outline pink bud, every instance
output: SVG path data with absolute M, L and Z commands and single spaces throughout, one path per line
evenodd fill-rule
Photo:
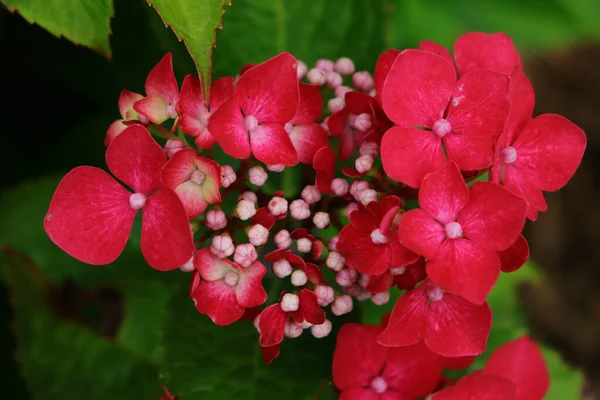
M 301 196 L 304 201 L 309 204 L 313 204 L 321 200 L 321 194 L 317 188 L 313 185 L 308 185 L 301 191 Z
M 292 285 L 297 286 L 302 286 L 306 284 L 308 280 L 307 276 L 305 272 L 299 269 L 297 269 L 292 273 L 291 277 L 291 281 Z
M 254 204 L 256 204 L 258 201 L 257 195 L 253 192 L 249 191 L 245 191 L 238 196 L 238 202 L 242 200 L 247 200 L 253 203 Z
M 360 146 L 359 151 L 360 155 L 368 155 L 374 158 L 378 156 L 379 154 L 379 147 L 377 143 L 375 142 L 365 142 Z
M 299 60 L 297 60 L 297 74 L 298 80 L 299 80 L 303 79 L 306 75 L 308 70 L 307 67 L 307 66 L 303 61 Z
M 351 297 L 347 295 L 343 295 L 337 298 L 336 298 L 331 306 L 331 310 L 334 315 L 339 316 L 346 314 L 352 311 L 353 307 L 353 303 Z
M 325 117 L 323 121 L 322 121 L 320 125 L 323 129 L 328 135 L 329 136 L 331 136 L 331 132 L 329 129 L 328 124 L 329 116 L 328 116 L 326 117 Z
M 368 155 L 362 155 L 356 159 L 355 162 L 355 167 L 358 172 L 362 174 L 367 173 L 373 166 L 373 161 L 374 161 L 372 157 Z
M 367 189 L 362 191 L 359 195 L 359 199 L 362 204 L 366 206 L 368 204 L 373 201 L 377 201 L 377 193 L 375 190 L 371 189 Z
M 269 201 L 268 206 L 269 211 L 274 215 L 277 216 L 287 213 L 288 209 L 288 204 L 287 200 L 281 197 L 275 196 Z
M 249 219 L 255 215 L 256 214 L 256 210 L 255 205 L 254 203 L 248 200 L 243 200 L 239 201 L 236 207 L 236 213 L 238 217 L 239 218 L 244 221 Z
M 260 186 L 262 186 L 266 181 L 268 177 L 268 175 L 266 171 L 260 166 L 255 166 L 250 169 L 248 174 L 250 182 L 255 185 Z
M 385 304 L 389 302 L 390 298 L 390 294 L 388 290 L 384 292 L 374 294 L 371 298 L 371 301 L 376 305 L 380 306 Z
M 364 180 L 355 180 L 350 187 L 349 192 L 356 200 L 360 200 L 359 199 L 360 192 L 369 188 L 369 182 Z
M 231 237 L 224 235 L 219 235 L 214 237 L 213 236 L 211 247 L 210 249 L 213 254 L 220 258 L 226 258 L 233 254 L 235 248 Z
M 334 291 L 332 287 L 325 285 L 319 285 L 315 287 L 314 291 L 318 298 L 318 302 L 320 306 L 324 307 L 330 304 L 334 299 Z
M 224 165 L 220 167 L 221 173 L 221 180 L 222 186 L 226 188 L 228 187 L 233 183 L 234 183 L 237 178 L 235 172 L 231 166 L 228 165 Z
M 298 310 L 299 306 L 299 297 L 296 295 L 291 293 L 287 293 L 283 295 L 283 296 L 280 303 L 281 309 L 286 312 L 293 312 Z
M 275 165 L 267 165 L 267 169 L 270 171 L 275 172 L 282 172 L 285 168 L 285 166 L 281 164 L 277 164 Z
M 311 334 L 316 338 L 321 338 L 325 337 L 329 335 L 332 329 L 332 322 L 326 319 L 324 323 L 319 325 L 313 325 L 311 328 Z
M 308 71 L 308 72 L 306 77 L 310 83 L 315 84 L 321 86 L 325 84 L 326 82 L 326 71 L 324 71 L 318 68 L 313 68 Z
M 297 248 L 298 252 L 303 253 L 308 253 L 311 251 L 312 247 L 312 243 L 310 239 L 306 238 L 299 238 L 296 243 Z
M 280 230 L 275 236 L 274 238 L 276 245 L 279 249 L 283 249 L 287 248 L 292 245 L 292 240 L 288 231 L 286 230 Z
M 316 61 L 315 66 L 317 68 L 322 70 L 326 72 L 333 71 L 334 69 L 334 63 L 332 60 L 324 59 L 320 59 Z
M 374 83 L 373 78 L 369 72 L 365 71 L 358 71 L 352 76 L 352 80 L 355 87 L 360 90 L 364 92 L 370 91 L 373 87 Z
M 194 264 L 193 263 L 193 257 L 191 257 L 190 260 L 180 267 L 180 270 L 184 272 L 190 272 L 194 270 L 195 268 Z
M 144 207 L 146 203 L 146 199 L 147 199 L 146 195 L 142 193 L 134 193 L 130 195 L 129 200 L 130 207 L 135 210 L 138 210 Z
M 372 89 L 372 90 L 368 92 L 369 96 L 374 97 L 375 97 L 377 93 L 376 89 Z
M 335 88 L 334 93 L 335 97 L 343 99 L 345 99 L 346 92 L 347 93 L 353 91 L 353 89 L 347 86 L 337 86 L 339 87 Z
M 331 251 L 328 255 L 327 259 L 326 260 L 326 266 L 331 269 L 335 271 L 341 271 L 345 264 L 346 259 L 339 253 L 335 251 Z
M 352 268 L 343 268 L 343 269 L 339 271 L 336 275 L 336 281 L 339 285 L 343 287 L 347 287 L 353 284 L 356 280 L 358 276 L 358 274 L 356 270 Z
M 296 199 L 290 204 L 289 208 L 292 218 L 299 220 L 303 220 L 309 218 L 311 213 L 308 205 L 305 201 L 300 199 Z
M 370 293 L 363 288 L 362 286 L 358 285 L 357 286 L 357 292 L 354 296 L 357 300 L 362 301 L 369 299 L 371 297 L 371 293 Z M 350 292 L 347 293 L 350 294 Z
M 358 280 L 359 285 L 363 287 L 363 288 L 367 286 L 369 280 L 369 276 L 367 275 L 361 274 Z
M 285 331 L 284 329 L 285 336 L 291 339 L 299 337 L 302 333 L 303 332 L 303 328 L 291 321 L 286 321 L 285 326 Z
M 359 209 L 359 205 L 356 203 L 354 202 L 350 202 L 346 208 L 346 216 L 348 219 L 350 215 L 353 211 L 357 211 Z
M 328 245 L 328 249 L 331 251 L 337 251 L 336 247 L 339 240 L 339 236 L 336 235 L 329 239 Z
M 349 184 L 345 179 L 341 178 L 336 178 L 332 180 L 331 185 L 331 189 L 334 194 L 339 196 L 343 196 L 347 194 L 349 190 L 350 185 Z
M 264 226 L 260 224 L 255 224 L 257 225 L 252 226 L 248 232 L 248 236 L 251 244 L 255 246 L 260 246 L 266 243 L 268 239 L 269 232 Z
M 239 276 L 237 273 L 232 271 L 228 271 L 223 279 L 226 285 L 233 287 L 236 286 L 239 280 Z
M 273 272 L 276 276 L 280 278 L 284 278 L 288 276 L 292 273 L 292 267 L 290 263 L 285 259 L 279 259 L 273 263 Z
M 252 244 L 247 243 L 243 244 L 237 246 L 235 250 L 234 257 L 234 261 L 243 267 L 247 267 L 251 265 L 255 261 L 257 260 L 258 256 L 256 250 Z
M 444 294 L 443 290 L 438 286 L 434 285 L 427 288 L 426 291 L 428 298 L 431 302 L 442 300 Z
M 322 212 L 318 212 L 314 215 L 313 220 L 313 222 L 318 229 L 324 229 L 329 225 L 330 221 L 330 217 L 328 213 Z
M 334 67 L 337 72 L 343 75 L 350 75 L 355 72 L 355 67 L 351 59 L 346 57 L 340 57 L 335 63 Z
M 345 103 L 344 99 L 338 97 L 334 97 L 328 101 L 328 109 L 332 114 L 337 112 L 341 110 L 345 107 Z
M 178 151 L 183 149 L 185 146 L 184 142 L 178 139 L 170 139 L 165 143 L 164 150 L 168 158 L 169 158 Z
M 210 229 L 215 231 L 223 229 L 227 224 L 227 219 L 225 214 L 222 210 L 216 209 L 212 209 L 214 210 L 210 210 L 206 213 L 205 220 L 205 225 Z
M 365 132 L 369 129 L 371 128 L 372 124 L 371 115 L 367 113 L 362 113 L 357 116 L 356 117 L 354 121 L 354 126 L 358 131 Z
M 303 329 L 306 329 L 311 327 L 313 325 L 305 320 L 301 321 L 303 322 L 296 324 Z
M 342 76 L 338 73 L 333 71 L 329 71 L 326 75 L 326 80 L 327 86 L 333 89 L 334 89 L 342 85 L 343 81 L 343 80 Z

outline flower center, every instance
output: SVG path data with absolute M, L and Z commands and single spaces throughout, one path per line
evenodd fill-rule
M 244 126 L 246 130 L 251 131 L 257 127 L 258 126 L 258 122 L 256 118 L 256 117 L 249 115 L 251 116 L 246 116 L 244 120 Z
M 145 195 L 141 193 L 134 193 L 130 195 L 129 202 L 132 209 L 137 210 L 138 210 L 144 207 L 146 203 L 146 195 Z
M 384 235 L 383 234 L 379 228 L 377 228 L 371 232 L 371 239 L 374 244 L 383 244 L 387 243 L 389 239 Z
M 426 289 L 426 293 L 430 301 L 438 301 L 442 299 L 443 297 L 443 290 L 438 286 L 431 286 Z
M 204 182 L 205 178 L 205 174 L 200 171 L 196 170 L 194 171 L 193 171 L 190 177 L 190 180 L 195 183 L 199 185 L 200 185 Z
M 229 271 L 225 274 L 224 280 L 227 285 L 234 287 L 237 284 L 239 277 L 235 272 Z
M 445 119 L 440 119 L 436 121 L 435 121 L 432 128 L 433 132 L 441 138 L 443 137 L 451 131 L 451 124 Z
M 445 226 L 445 230 L 448 238 L 451 239 L 456 239 L 461 237 L 462 235 L 462 229 L 461 225 L 457 222 L 450 222 Z
M 514 163 L 517 159 L 517 152 L 515 148 L 510 146 L 502 150 L 502 154 L 504 163 L 507 164 Z
M 371 387 L 377 394 L 381 394 L 387 391 L 387 383 L 386 381 L 383 377 L 379 376 L 373 379 L 371 383 Z
M 290 134 L 292 133 L 293 125 L 291 122 L 289 122 L 285 124 L 284 128 L 287 133 Z

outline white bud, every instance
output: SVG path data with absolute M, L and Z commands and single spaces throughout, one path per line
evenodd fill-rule
M 351 297 L 347 295 L 342 295 L 334 300 L 331 306 L 331 310 L 334 315 L 339 316 L 346 314 L 352 311 L 353 307 L 353 303 Z
M 324 323 L 319 325 L 313 325 L 311 328 L 311 334 L 316 338 L 322 338 L 328 336 L 332 329 L 332 322 L 326 319 Z
M 331 251 L 328 255 L 327 259 L 326 260 L 326 266 L 331 269 L 335 271 L 341 271 L 345 264 L 346 259 L 339 253 L 335 251 Z
M 297 269 L 292 273 L 291 277 L 291 281 L 292 285 L 297 286 L 302 286 L 306 284 L 308 280 L 306 273 L 304 271 Z
M 248 236 L 251 244 L 255 246 L 260 246 L 266 243 L 268 239 L 269 232 L 264 226 L 260 224 L 255 224 L 257 225 L 252 226 L 248 232 Z
M 299 238 L 296 243 L 297 249 L 300 253 L 308 253 L 311 251 L 312 247 L 312 242 L 310 239 L 306 238 Z
M 315 214 L 313 218 L 313 222 L 317 228 L 321 229 L 325 229 L 329 224 L 330 222 L 330 218 L 328 213 L 322 212 L 320 211 Z
M 282 297 L 280 305 L 282 310 L 286 312 L 293 312 L 298 310 L 299 306 L 299 297 L 296 295 L 291 293 L 287 293 Z
M 273 263 L 273 272 L 276 276 L 280 278 L 284 278 L 288 276 L 292 273 L 292 267 L 290 263 L 285 259 L 279 259 Z
M 256 208 L 254 202 L 247 200 L 243 199 L 238 202 L 236 209 L 236 213 L 239 218 L 244 221 L 249 219 L 253 217 L 256 213 Z

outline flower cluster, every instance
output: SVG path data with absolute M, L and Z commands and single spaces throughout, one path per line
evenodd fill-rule
M 417 49 L 389 50 L 380 55 L 373 74 L 356 70 L 351 59 L 318 60 L 312 69 L 286 52 L 257 65 L 245 65 L 237 76 L 215 79 L 209 93 L 203 93 L 198 78 L 189 74 L 179 88 L 168 53 L 146 77 L 145 95 L 123 91 L 119 100 L 120 118 L 110 126 L 105 138 L 107 171 L 90 166 L 77 167 L 62 178 L 43 224 L 52 241 L 73 257 L 90 264 L 100 265 L 114 262 L 126 245 L 137 211 L 141 210 L 141 251 L 150 266 L 161 271 L 177 269 L 192 273 L 190 295 L 197 310 L 222 326 L 241 320 L 254 320 L 266 363 L 278 357 L 282 340 L 299 337 L 307 328 L 316 339 L 329 335 L 337 316 L 353 311 L 355 300 L 386 304 L 394 287 L 404 291 L 384 327 L 346 326 L 341 329 L 334 364 L 334 382 L 347 399 L 419 398 L 442 388 L 440 375 L 452 360 L 480 355 L 485 349 L 493 317 L 485 300 L 501 273 L 518 270 L 529 257 L 529 247 L 521 232 L 527 218 L 533 221 L 546 207 L 542 191 L 556 191 L 568 182 L 581 161 L 586 144 L 585 132 L 563 117 L 551 113 L 533 118 L 534 94 L 512 41 L 504 34 L 466 33 L 455 42 L 454 55 L 438 44 L 425 40 Z M 506 364 L 514 352 L 532 352 L 530 340 L 523 339 L 501 349 L 481 373 L 472 374 L 434 395 L 434 399 L 459 398 L 463 394 L 497 386 L 518 399 L 541 399 L 542 388 L 522 396 L 525 370 Z M 280 173 L 288 182 L 278 188 Z

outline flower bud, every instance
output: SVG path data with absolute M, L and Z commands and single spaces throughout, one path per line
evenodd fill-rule
M 321 86 L 325 84 L 326 82 L 326 72 L 321 69 L 317 68 L 313 68 L 308 71 L 308 72 L 306 77 L 310 83 L 315 84 Z
M 390 294 L 388 290 L 384 292 L 374 294 L 371 298 L 371 301 L 376 305 L 381 306 L 389 302 L 390 298 Z
M 302 286 L 306 284 L 308 280 L 307 276 L 305 272 L 299 269 L 296 269 L 291 275 L 291 281 L 292 285 L 297 286 Z
M 251 265 L 255 261 L 257 260 L 258 256 L 256 250 L 252 244 L 248 243 L 242 244 L 237 246 L 235 250 L 234 257 L 234 261 L 243 267 L 247 267 Z
M 308 185 L 302 190 L 301 195 L 302 199 L 308 204 L 313 204 L 321 200 L 321 194 L 317 188 L 313 185 Z
M 252 226 L 248 232 L 248 236 L 251 244 L 255 246 L 260 246 L 266 243 L 268 239 L 269 231 L 264 226 L 260 224 L 255 224 L 257 225 Z
M 288 231 L 286 230 L 280 230 L 275 236 L 274 238 L 276 246 L 280 249 L 284 249 L 289 247 L 292 243 L 292 240 Z
M 248 174 L 249 180 L 252 184 L 259 186 L 261 186 L 265 183 L 268 178 L 268 175 L 266 171 L 260 166 L 255 166 L 250 169 Z
M 355 167 L 358 172 L 362 174 L 367 173 L 373 166 L 373 161 L 374 161 L 372 157 L 368 155 L 360 155 L 355 161 Z
M 249 219 L 255 215 L 256 214 L 256 210 L 255 205 L 254 203 L 248 200 L 243 200 L 239 201 L 236 207 L 236 213 L 238 217 L 239 218 L 244 221 Z
M 237 177 L 232 167 L 228 165 L 224 165 L 220 167 L 221 173 L 221 182 L 223 187 L 226 188 L 236 181 Z
M 344 287 L 348 287 L 353 284 L 356 280 L 358 276 L 356 275 L 358 275 L 356 270 L 352 268 L 342 268 L 336 275 L 336 281 L 340 286 Z
M 371 189 L 367 189 L 360 192 L 359 197 L 361 203 L 366 206 L 367 205 L 371 202 L 373 201 L 377 201 L 377 193 L 375 190 Z
M 287 293 L 283 295 L 283 296 L 280 303 L 281 309 L 286 312 L 293 312 L 298 310 L 299 306 L 299 297 L 296 295 L 291 293 Z
M 350 187 L 349 192 L 356 200 L 359 200 L 359 196 L 360 192 L 369 188 L 369 183 L 368 181 L 360 180 L 355 180 Z
M 195 268 L 193 261 L 193 258 L 195 257 L 191 257 L 184 265 L 180 266 L 180 270 L 184 272 L 190 272 L 194 270 Z
M 242 200 L 246 200 L 250 201 L 254 204 L 257 204 L 258 200 L 257 195 L 253 192 L 249 191 L 245 191 L 238 196 L 238 202 Z
M 327 259 L 326 260 L 326 266 L 331 269 L 335 271 L 341 271 L 345 264 L 345 258 L 339 253 L 335 251 L 331 251 L 328 255 Z
M 307 66 L 303 61 L 299 60 L 297 60 L 297 74 L 298 80 L 302 80 L 306 75 L 308 70 Z
M 342 85 L 343 81 L 343 80 L 342 76 L 338 73 L 334 71 L 330 71 L 326 73 L 326 80 L 327 86 L 331 88 L 332 89 L 334 89 Z
M 379 154 L 379 147 L 377 143 L 375 142 L 365 142 L 360 146 L 359 151 L 360 155 L 368 155 L 374 158 L 378 156 Z
M 305 201 L 300 199 L 296 199 L 290 204 L 289 208 L 292 218 L 299 220 L 303 220 L 309 218 L 311 213 L 308 205 Z
M 279 259 L 273 263 L 273 272 L 276 276 L 280 278 L 284 278 L 288 276 L 292 273 L 292 267 L 290 263 L 285 259 Z
M 363 92 L 367 92 L 371 90 L 374 86 L 374 82 L 373 78 L 369 72 L 365 71 L 358 71 L 352 76 L 352 80 L 355 87 Z
M 316 338 L 321 338 L 325 337 L 329 335 L 332 329 L 332 322 L 326 319 L 323 324 L 317 325 L 313 325 L 311 328 L 311 334 Z
M 357 211 L 359 208 L 358 204 L 354 202 L 352 202 L 348 204 L 346 208 L 346 216 L 348 219 L 350 215 L 353 211 Z M 360 197 L 360 194 L 359 195 Z
M 346 314 L 352 311 L 353 307 L 353 303 L 351 297 L 347 295 L 342 295 L 334 300 L 331 306 L 331 310 L 334 315 L 339 316 Z
M 347 194 L 349 190 L 350 185 L 349 184 L 345 179 L 341 178 L 336 178 L 332 180 L 331 185 L 331 189 L 334 194 L 339 196 L 343 196 Z
M 302 333 L 303 332 L 303 328 L 291 321 L 286 321 L 285 326 L 285 331 L 284 329 L 285 336 L 291 339 L 299 337 Z
M 328 109 L 332 114 L 337 112 L 341 110 L 345 107 L 345 103 L 344 99 L 337 97 L 330 99 L 327 104 L 328 108 Z
M 333 71 L 334 69 L 334 63 L 332 60 L 324 59 L 320 59 L 316 61 L 315 66 L 317 68 L 321 70 L 326 72 Z
M 210 229 L 215 231 L 223 229 L 227 224 L 227 219 L 225 214 L 222 210 L 218 209 L 209 210 L 206 214 L 205 219 L 205 225 Z
M 186 147 L 185 146 L 184 142 L 178 139 L 170 139 L 165 143 L 164 150 L 168 158 L 171 158 L 173 154 L 174 154 L 180 150 L 181 150 Z
M 324 307 L 332 303 L 334 299 L 334 291 L 332 287 L 325 285 L 319 285 L 315 287 L 314 292 L 318 298 L 318 302 L 320 306 Z
M 288 212 L 288 204 L 287 200 L 281 197 L 275 196 L 269 201 L 268 206 L 270 213 L 276 216 L 282 215 Z
M 328 249 L 331 251 L 337 251 L 337 249 L 336 247 L 339 240 L 339 236 L 337 235 L 329 239 L 328 245 Z
M 318 229 L 324 229 L 329 225 L 330 221 L 330 217 L 328 213 L 318 211 L 313 218 L 313 222 Z
M 372 124 L 371 115 L 367 113 L 361 113 L 354 119 L 354 123 L 353 124 L 354 128 L 361 132 L 365 132 L 369 129 L 371 128 Z
M 355 69 L 355 67 L 351 59 L 346 57 L 341 57 L 335 62 L 334 69 L 339 73 L 343 75 L 350 75 L 354 73 Z
M 267 169 L 270 171 L 275 172 L 282 172 L 285 168 L 285 166 L 281 164 L 276 164 L 274 165 L 267 165 Z
M 210 249 L 213 254 L 220 258 L 226 258 L 233 254 L 235 248 L 231 237 L 224 235 L 220 235 L 213 237 Z
M 312 242 L 310 239 L 306 238 L 299 238 L 296 243 L 297 248 L 298 252 L 303 253 L 308 253 L 311 251 L 312 247 Z
M 353 89 L 347 86 L 345 86 L 341 85 L 343 86 L 339 86 L 334 90 L 334 94 L 336 98 L 345 99 L 346 92 L 347 93 L 353 91 Z
M 303 322 L 296 324 L 303 329 L 306 329 L 311 327 L 313 325 L 305 320 L 301 321 Z

